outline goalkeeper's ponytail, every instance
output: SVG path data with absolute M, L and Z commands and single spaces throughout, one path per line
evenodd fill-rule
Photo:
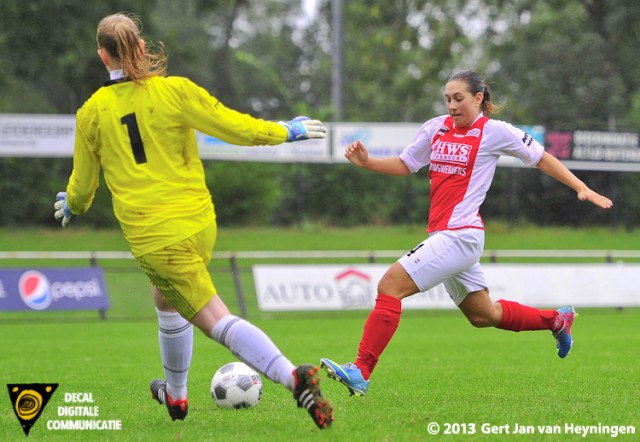
M 165 76 L 167 60 L 162 43 L 159 43 L 157 53 L 152 53 L 146 50 L 147 43 L 140 35 L 142 25 L 140 19 L 132 15 L 117 13 L 103 18 L 99 23 L 97 29 L 97 40 L 98 48 L 105 50 L 113 60 L 119 62 L 124 72 L 125 76 L 133 81 L 138 82 L 152 76 Z

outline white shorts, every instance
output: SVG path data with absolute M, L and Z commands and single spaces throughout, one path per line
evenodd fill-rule
M 398 261 L 410 276 L 420 291 L 425 291 L 442 283 L 452 299 L 457 306 L 464 300 L 468 293 L 488 288 L 479 261 L 484 249 L 484 230 L 470 228 L 468 229 L 442 231 L 431 233 L 429 237 L 400 259 Z

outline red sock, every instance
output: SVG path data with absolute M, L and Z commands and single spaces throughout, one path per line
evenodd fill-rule
M 378 361 L 380 356 L 388 344 L 397 329 L 400 319 L 402 305 L 399 299 L 383 294 L 378 294 L 374 308 L 370 314 L 364 326 L 364 332 L 359 345 L 358 354 L 355 364 L 360 368 L 365 379 L 369 378 Z
M 516 302 L 503 300 L 499 300 L 503 311 L 503 316 L 501 321 L 497 328 L 518 332 L 528 330 L 546 330 L 557 331 L 561 329 L 564 324 L 562 316 L 555 310 L 544 310 L 522 305 Z

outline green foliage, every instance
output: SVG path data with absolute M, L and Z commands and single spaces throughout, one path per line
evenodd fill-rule
M 206 27 L 209 20 L 203 19 L 204 2 L 197 0 L 182 0 L 178 2 L 171 0 L 157 0 L 155 10 L 143 19 L 144 23 L 143 33 L 157 44 L 162 43 L 168 56 L 168 75 L 186 76 L 209 90 L 215 90 L 214 72 L 207 65 L 210 51 L 209 38 Z
M 18 2 L 2 1 L 0 9 L 0 48 L 10 76 L 28 84 L 34 90 L 30 95 L 40 98 L 41 113 L 48 112 L 52 107 L 60 113 L 73 113 L 108 77 L 96 54 L 95 32 L 98 21 L 105 16 L 133 6 L 138 15 L 147 16 L 156 0 L 137 0 L 134 5 L 118 0 L 109 0 L 93 3 L 89 6 L 86 2 L 75 0 L 22 0 Z M 20 97 L 15 95 L 16 102 L 0 109 L 5 112 L 35 112 L 28 100 L 23 108 Z
M 501 95 L 507 97 L 509 111 L 515 120 L 524 123 L 544 124 L 548 129 L 577 129 L 606 130 L 613 125 L 636 130 L 640 128 L 638 122 L 627 115 L 637 88 L 638 65 L 631 62 L 630 53 L 640 43 L 638 35 L 630 33 L 631 23 L 637 23 L 640 13 L 637 2 L 627 1 L 614 4 L 601 0 L 589 2 L 559 2 L 550 0 L 541 2 L 513 2 L 510 8 L 501 9 L 500 20 L 508 22 L 508 31 L 494 33 L 486 42 L 485 49 L 495 61 L 495 74 L 492 79 L 501 86 Z
M 7 209 L 0 211 L 0 224 L 4 226 L 22 226 L 33 225 L 54 226 L 53 209 L 56 194 L 66 189 L 67 175 L 71 169 L 71 160 L 32 158 L 28 159 L 0 157 L 0 192 L 3 196 Z
M 344 227 L 365 224 L 375 224 L 382 225 L 394 223 L 426 223 L 428 182 L 424 177 L 420 178 L 415 177 L 405 178 L 378 175 L 347 165 L 299 165 L 295 166 L 295 174 L 289 177 L 297 182 L 288 186 L 290 190 L 297 190 L 282 202 L 283 206 L 291 208 L 280 213 L 293 213 L 293 203 L 302 204 L 303 220 Z M 415 186 L 424 190 L 416 192 Z M 282 219 L 281 223 L 286 224 L 287 219 Z
M 383 225 L 402 224 L 425 225 L 428 217 L 429 199 L 429 181 L 425 171 L 408 177 L 383 176 L 365 171 L 348 164 L 290 164 L 205 161 L 207 181 L 221 225 L 253 226 L 262 225 L 300 226 L 307 223 L 343 227 L 366 224 Z M 512 225 L 532 223 L 548 226 L 560 225 L 579 226 L 606 225 L 631 229 L 638 225 L 636 213 L 640 207 L 640 198 L 637 194 L 637 176 L 626 173 L 609 173 L 577 172 L 578 176 L 595 189 L 625 203 L 605 211 L 578 200 L 572 190 L 545 176 L 536 169 L 499 169 L 481 212 L 485 222 L 504 221 Z M 13 158 L 0 158 L 0 189 L 7 207 L 14 209 L 0 212 L 0 225 L 53 226 L 52 206 L 56 193 L 65 189 L 71 169 L 71 159 Z M 101 175 L 101 182 L 93 204 L 88 213 L 73 221 L 80 226 L 115 227 L 117 222 L 111 208 L 111 196 Z
M 344 121 L 421 122 L 444 111 L 441 88 L 448 77 L 459 69 L 474 68 L 490 82 L 495 100 L 506 103 L 504 118 L 516 124 L 543 124 L 549 129 L 606 129 L 614 127 L 640 131 L 640 93 L 637 80 L 640 74 L 637 53 L 640 37 L 634 28 L 640 20 L 638 1 L 562 1 L 448 0 L 385 3 L 363 0 L 343 2 L 344 42 Z M 331 98 L 332 77 L 331 2 L 322 1 L 316 19 L 303 23 L 300 0 L 252 2 L 245 0 L 206 1 L 200 0 L 107 0 L 89 5 L 81 0 L 25 0 L 0 2 L 0 112 L 73 113 L 108 76 L 95 53 L 95 25 L 103 16 L 125 9 L 142 17 L 144 35 L 154 42 L 163 41 L 169 57 L 169 73 L 191 77 L 229 106 L 265 119 L 279 120 L 302 114 L 330 121 L 335 112 Z M 221 224 L 301 225 L 309 222 L 333 225 L 424 223 L 428 208 L 428 180 L 424 173 L 407 178 L 384 177 L 343 165 L 259 165 L 219 163 L 207 165 Z M 499 170 L 482 211 L 485 220 L 550 225 L 610 225 L 631 228 L 638 225 L 640 175 L 631 173 L 578 173 L 594 189 L 612 196 L 617 203 L 613 210 L 602 211 L 576 201 L 574 193 L 535 170 Z M 63 188 L 71 168 L 68 160 L 0 159 L 0 190 L 16 209 L 0 215 L 4 225 L 50 225 L 49 198 Z M 102 182 L 93 209 L 78 222 L 90 226 L 115 226 L 108 191 Z
M 42 91 L 37 90 L 33 88 L 31 83 L 27 82 L 15 77 L 0 78 L 0 90 L 2 90 L 2 94 L 0 94 L 0 110 L 6 113 L 55 113 L 55 107 L 48 102 L 46 94 Z
M 265 167 L 261 164 L 236 162 L 208 162 L 206 165 L 207 183 L 211 191 L 216 210 L 218 223 L 222 225 L 263 225 L 274 211 L 280 192 L 277 180 L 277 169 Z

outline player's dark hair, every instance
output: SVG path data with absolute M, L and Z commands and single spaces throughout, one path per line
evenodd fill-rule
M 452 75 L 447 82 L 456 81 L 462 81 L 466 83 L 472 95 L 479 93 L 483 93 L 483 100 L 480 107 L 485 116 L 489 117 L 493 113 L 499 112 L 503 106 L 493 103 L 491 100 L 491 93 L 488 86 L 475 71 L 469 70 L 465 70 Z
M 106 51 L 110 57 L 119 62 L 126 76 L 135 82 L 139 82 L 148 77 L 166 75 L 167 60 L 162 43 L 158 44 L 158 53 L 152 53 L 144 49 L 140 42 L 142 38 L 140 34 L 142 26 L 140 19 L 134 16 L 123 13 L 117 13 L 104 18 L 98 23 L 96 36 L 98 47 Z

